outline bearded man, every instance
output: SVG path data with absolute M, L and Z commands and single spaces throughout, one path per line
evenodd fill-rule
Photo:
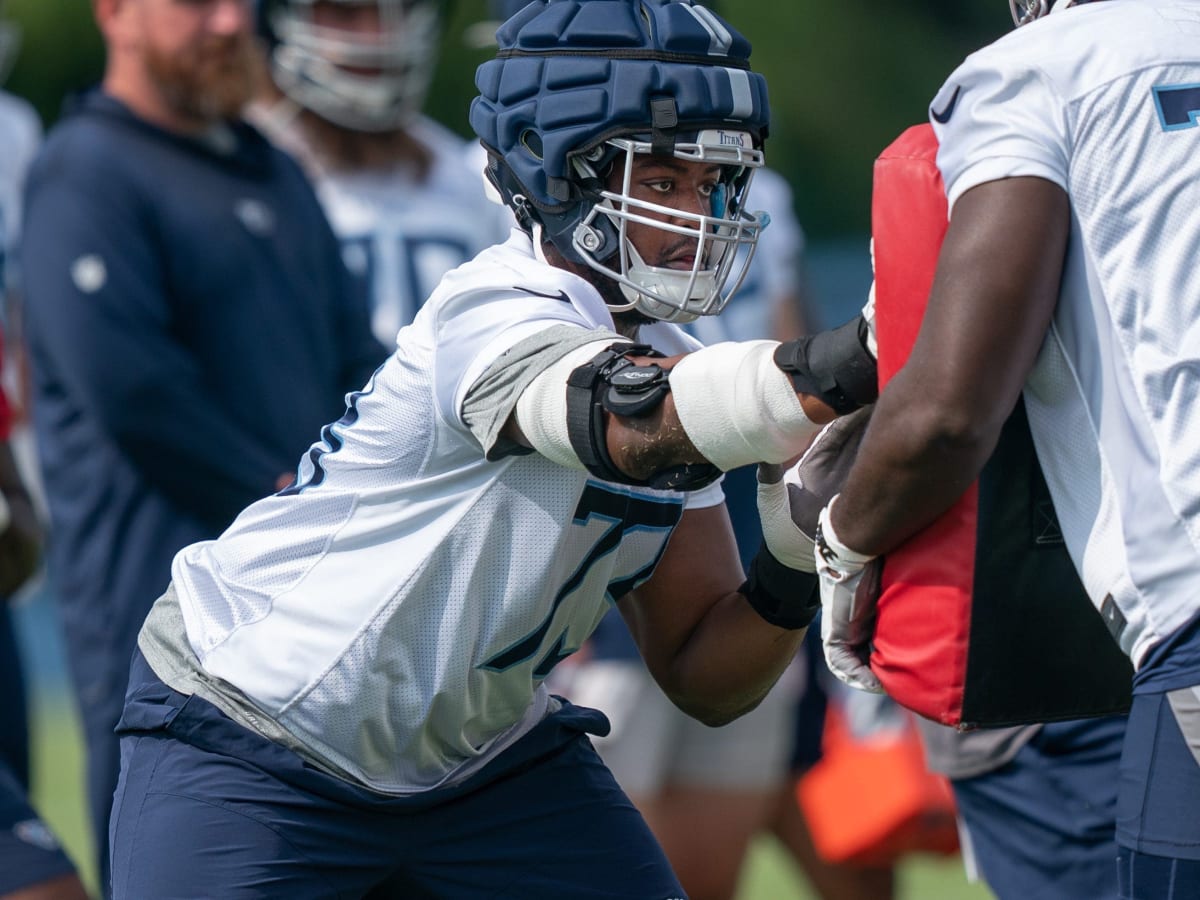
M 106 886 L 108 815 L 120 763 L 115 735 L 135 640 L 150 603 L 169 581 L 171 557 L 186 544 L 218 535 L 244 506 L 287 481 L 313 430 L 340 414 L 345 391 L 360 387 L 384 356 L 371 334 L 365 300 L 353 289 L 335 239 L 312 191 L 297 165 L 239 118 L 257 86 L 258 61 L 249 0 L 95 0 L 94 11 L 109 53 L 102 87 L 80 97 L 49 135 L 28 180 L 23 248 L 27 327 L 33 374 L 33 413 L 53 532 L 48 565 L 57 594 L 87 739 L 89 798 L 102 874 Z

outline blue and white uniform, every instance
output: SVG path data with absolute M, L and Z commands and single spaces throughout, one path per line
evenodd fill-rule
M 147 663 L 132 685 L 122 729 L 134 756 L 163 728 L 193 749 L 171 744 L 171 765 L 216 746 L 270 770 L 275 780 L 257 799 L 298 786 L 281 756 L 307 764 L 300 793 L 345 796 L 397 839 L 361 863 L 376 879 L 429 877 L 445 892 L 447 883 L 409 855 L 410 829 L 424 835 L 424 819 L 396 819 L 398 810 L 440 816 L 444 801 L 468 794 L 476 821 L 494 823 L 514 860 L 527 853 L 534 809 L 551 798 L 527 793 L 520 811 L 496 802 L 499 775 L 531 755 L 569 753 L 589 795 L 598 782 L 615 802 L 561 805 L 542 822 L 621 838 L 622 865 L 580 858 L 579 837 L 548 869 L 562 886 L 595 882 L 596 896 L 630 896 L 631 885 L 661 885 L 652 896 L 676 896 L 677 886 L 645 827 L 579 733 L 608 729 L 602 718 L 552 699 L 542 681 L 557 662 L 578 647 L 611 604 L 651 576 L 684 509 L 721 503 L 718 485 L 688 495 L 606 483 L 532 453 L 512 453 L 497 436 L 521 389 L 505 390 L 544 369 L 527 359 L 617 337 L 607 307 L 589 282 L 535 260 L 529 237 L 515 230 L 511 238 L 449 274 L 398 339 L 396 351 L 305 456 L 292 487 L 249 506 L 219 539 L 188 546 L 174 560 L 172 588 L 155 606 L 138 642 Z M 187 801 L 124 814 L 124 795 L 155 793 L 144 765 L 129 760 L 114 809 L 114 889 L 118 898 L 153 889 L 155 873 L 121 856 L 124 841 L 147 841 L 159 814 L 170 822 Z M 697 346 L 674 326 L 658 323 L 643 328 L 641 337 L 668 354 Z M 343 852 L 364 853 L 365 828 Z M 539 767 L 524 776 L 536 783 L 553 767 Z M 203 709 L 203 728 L 182 724 Z M 245 872 L 230 872 L 229 885 L 244 884 Z M 210 743 L 212 735 L 230 731 L 229 742 Z M 535 864 L 515 882 L 539 876 Z M 289 856 L 282 868 L 308 862 Z
M 975 185 L 1007 177 L 1031 176 L 1053 181 L 1071 196 L 1072 220 L 1061 290 L 1053 322 L 1024 393 L 1031 429 L 1070 553 L 1090 596 L 1137 670 L 1118 798 L 1118 841 L 1123 847 L 1173 863 L 1189 860 L 1192 874 L 1152 874 L 1148 861 L 1141 870 L 1146 879 L 1197 878 L 1200 832 L 1194 812 L 1200 804 L 1200 452 L 1192 419 L 1200 388 L 1200 289 L 1194 262 L 1200 249 L 1200 50 L 1200 4 L 1192 0 L 1119 0 L 1073 5 L 1060 1 L 1049 14 L 972 55 L 951 75 L 932 104 L 941 171 L 951 205 Z M 1149 882 L 1122 885 L 1122 896 L 1169 896 Z
M 1092 599 L 1119 627 L 1121 645 L 1140 668 L 1152 647 L 1193 620 L 1200 606 L 1200 444 L 1191 430 L 1195 399 L 1200 395 L 1200 368 L 1194 365 L 1200 343 L 1200 293 L 1193 268 L 1200 240 L 1200 128 L 1194 127 L 1200 100 L 1200 52 L 1196 51 L 1200 6 L 1191 0 L 1108 0 L 1074 7 L 1059 3 L 1049 16 L 1009 34 L 970 57 L 950 77 L 932 104 L 940 112 L 958 97 L 947 123 L 933 119 L 940 146 L 938 161 L 951 205 L 971 187 L 1003 177 L 1034 176 L 1055 182 L 1072 197 L 1073 220 L 1063 282 L 1053 324 L 1025 392 L 1033 435 L 1070 551 Z
M 540 682 L 558 660 L 579 646 L 611 603 L 650 576 L 684 507 L 681 494 L 607 484 L 529 453 L 488 460 L 484 437 L 465 420 L 464 403 L 476 380 L 515 344 L 553 326 L 612 331 L 612 319 L 595 289 L 577 277 L 534 261 L 528 237 L 519 232 L 449 275 L 400 338 L 397 350 L 303 459 L 294 487 L 251 505 L 218 540 L 193 545 L 177 555 L 172 573 L 191 648 L 206 675 L 232 687 L 334 770 L 379 792 L 406 793 L 432 788 L 479 766 L 543 717 L 552 703 Z M 668 354 L 695 347 L 674 327 L 656 323 L 642 334 Z M 703 505 L 722 501 L 715 485 L 692 500 Z M 510 560 L 504 566 L 480 565 L 480 560 Z

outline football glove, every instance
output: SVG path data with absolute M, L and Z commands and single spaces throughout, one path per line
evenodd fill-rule
M 878 565 L 869 565 L 875 557 L 859 553 L 845 546 L 838 538 L 831 523 L 830 512 L 836 500 L 836 495 L 820 513 L 816 534 L 816 565 L 819 578 L 822 608 L 821 632 L 825 658 L 829 668 L 838 679 L 853 687 L 874 692 L 883 692 L 882 685 L 869 667 L 870 641 L 874 628 L 878 590 Z
M 840 490 L 853 462 L 870 417 L 872 407 L 866 407 L 848 415 L 840 417 L 824 427 L 795 465 L 785 471 L 779 466 L 760 464 L 758 478 L 758 507 L 765 543 L 775 557 L 789 567 L 808 572 L 815 572 L 814 541 L 819 513 Z

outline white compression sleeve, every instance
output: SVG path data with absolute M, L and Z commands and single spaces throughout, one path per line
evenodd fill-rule
M 569 352 L 549 366 L 528 385 L 517 400 L 515 411 L 517 424 L 533 448 L 548 459 L 565 467 L 581 470 L 585 468 L 572 447 L 568 431 L 567 400 L 567 382 L 572 372 L 615 343 L 611 338 L 583 345 Z
M 670 373 L 671 391 L 681 424 L 694 446 L 710 461 L 725 471 L 756 462 L 780 463 L 796 455 L 821 427 L 807 418 L 788 376 L 774 363 L 775 340 L 715 344 L 687 355 Z

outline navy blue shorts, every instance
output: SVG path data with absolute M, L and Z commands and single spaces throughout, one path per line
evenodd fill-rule
M 1117 840 L 1120 847 L 1120 897 L 1154 900 L 1181 900 L 1200 897 L 1200 687 L 1176 690 L 1135 694 L 1120 769 L 1120 785 L 1117 812 Z
M 981 875 L 1000 900 L 1104 900 L 1117 897 L 1117 851 L 1114 822 L 1116 809 L 1118 769 L 1127 719 L 1117 716 L 1044 725 L 1009 763 L 989 773 L 952 782 L 960 816 L 966 825 Z
M 20 784 L 8 768 L 0 764 L 0 896 L 37 885 L 49 880 L 74 873 L 74 867 L 61 848 L 56 837 L 31 808 Z
M 455 787 L 403 798 L 383 796 L 324 774 L 284 748 L 232 722 L 202 698 L 184 696 L 160 684 L 140 656 L 135 659 L 130 695 L 122 725 L 122 767 L 111 819 L 113 897 L 117 900 L 216 897 L 228 900 L 268 897 L 308 898 L 473 897 L 504 898 L 608 898 L 666 900 L 685 896 L 648 827 L 595 753 L 586 734 L 607 732 L 606 719 L 594 710 L 565 705 L 480 772 Z

